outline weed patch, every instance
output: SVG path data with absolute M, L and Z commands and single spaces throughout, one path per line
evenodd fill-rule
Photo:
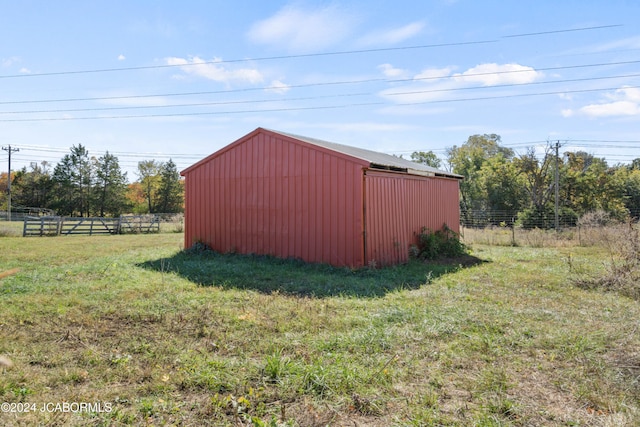
M 599 289 L 616 292 L 636 300 L 640 301 L 640 231 L 637 224 L 629 223 L 625 225 L 619 225 L 615 227 L 609 227 L 603 230 L 601 241 L 609 253 L 609 258 L 605 263 L 604 270 L 593 274 L 574 274 L 573 281 L 577 286 L 587 289 Z
M 432 260 L 440 258 L 454 258 L 463 256 L 467 254 L 467 248 L 462 242 L 459 234 L 454 231 L 444 224 L 441 230 L 433 231 L 423 226 L 418 235 L 418 245 L 410 250 L 410 254 L 420 259 Z

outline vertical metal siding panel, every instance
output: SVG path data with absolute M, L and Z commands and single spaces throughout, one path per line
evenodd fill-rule
M 396 225 L 394 232 L 394 256 L 391 262 L 393 264 L 398 264 L 406 262 L 408 259 L 408 239 L 406 231 L 408 220 L 406 213 L 407 208 L 406 207 L 411 198 L 407 194 L 407 179 L 400 179 L 396 181 L 398 188 L 398 204 L 400 211 L 398 216 L 399 222 L 394 222 Z
M 296 256 L 311 262 L 328 262 L 333 264 L 358 266 L 364 264 L 363 221 L 364 223 L 362 164 L 301 144 L 297 144 L 267 132 L 255 134 L 185 174 L 185 244 L 192 244 L 196 238 L 201 239 L 219 251 L 237 250 L 243 252 L 269 253 L 283 257 Z
M 272 137 L 276 147 L 275 155 L 277 160 L 278 172 L 276 180 L 276 186 L 277 190 L 276 197 L 276 226 L 274 244 L 275 242 L 275 255 L 282 256 L 283 241 L 283 237 L 286 219 L 283 214 L 283 209 L 285 209 L 286 187 L 285 183 L 288 171 L 287 166 L 287 162 L 283 154 L 283 144 L 279 141 Z
M 260 254 L 269 254 L 269 244 L 268 240 L 270 227 L 270 205 L 268 201 L 271 195 L 270 190 L 269 172 L 270 168 L 269 142 L 265 135 L 262 139 L 262 150 L 261 165 L 260 184 L 261 188 L 260 195 L 260 200 L 261 212 L 260 212 L 262 228 L 259 236 L 261 249 Z
M 208 232 L 204 231 L 205 234 L 200 237 L 204 242 L 213 247 L 213 240 L 214 236 L 213 231 L 217 217 L 216 192 L 216 175 L 217 170 L 215 163 L 207 162 L 206 165 L 208 173 L 202 173 L 199 177 L 198 185 L 206 195 L 201 199 L 200 204 L 206 205 L 209 213 L 209 217 L 204 217 L 203 213 L 199 213 L 198 224 L 199 231 L 205 230 L 205 222 L 208 223 Z M 199 170 L 203 168 L 202 167 L 197 169 Z
M 330 212 L 329 233 L 330 237 L 328 250 L 331 252 L 330 261 L 331 265 L 336 265 L 340 264 L 338 248 L 339 244 L 338 227 L 338 204 L 337 200 L 339 191 L 338 186 L 338 158 L 332 156 L 330 159 L 330 190 L 328 195 L 330 208 Z
M 214 238 L 216 243 L 214 247 L 218 251 L 222 250 L 222 246 L 224 243 L 223 239 L 224 237 L 222 232 L 223 228 L 224 214 L 224 200 L 226 183 L 224 174 L 225 174 L 223 158 L 219 158 L 214 165 L 217 177 L 215 188 L 217 195 L 217 202 L 215 224 L 214 230 L 215 236 Z
M 215 216 L 212 220 L 214 225 L 213 230 L 212 242 L 216 242 L 212 247 L 220 252 L 223 242 L 222 228 L 224 201 L 224 188 L 226 184 L 224 180 L 224 169 L 220 158 L 214 164 L 216 180 L 214 188 L 216 196 Z
M 322 153 L 322 173 L 323 189 L 321 199 L 322 197 L 322 215 L 323 233 L 319 236 L 319 240 L 321 243 L 321 248 L 322 258 L 321 262 L 326 263 L 331 263 L 331 246 L 330 242 L 331 224 L 331 214 L 330 195 L 332 190 L 331 183 L 331 157 L 327 154 Z
M 184 181 L 184 201 L 185 205 L 184 212 L 184 237 L 183 244 L 185 249 L 191 246 L 191 239 L 192 241 L 191 233 L 191 229 L 193 225 L 190 214 L 192 210 L 192 198 L 190 194 L 190 189 L 189 174 L 185 174 L 183 177 Z
M 296 241 L 296 214 L 298 206 L 297 193 L 296 187 L 297 181 L 296 147 L 294 144 L 289 144 L 290 149 L 288 153 L 290 165 L 290 171 L 288 185 L 288 200 L 289 208 L 287 214 L 288 232 L 287 247 L 287 251 L 286 253 L 287 257 L 292 257 L 295 255 Z
M 306 253 L 309 260 L 317 260 L 317 255 L 315 241 L 317 238 L 317 221 L 316 221 L 318 209 L 317 200 L 317 190 L 316 185 L 318 180 L 317 177 L 316 163 L 317 151 L 313 150 L 309 150 L 307 161 L 308 185 L 307 189 L 308 205 L 305 246 L 306 246 Z
M 225 168 L 228 179 L 228 185 L 226 189 L 226 203 L 227 209 L 225 209 L 226 217 L 226 228 L 227 251 L 232 250 L 237 250 L 238 245 L 235 238 L 238 228 L 238 212 L 241 206 L 238 202 L 238 198 L 241 193 L 238 188 L 242 180 L 236 179 L 238 171 L 238 164 L 235 152 L 228 152 L 225 156 Z
M 225 252 L 229 250 L 229 235 L 228 212 L 230 201 L 228 198 L 230 181 L 229 172 L 227 162 L 229 156 L 225 153 L 220 157 L 220 162 L 222 177 L 221 185 L 220 189 L 221 193 L 221 200 L 220 223 L 218 224 L 220 236 L 221 246 L 220 250 Z
M 268 175 L 269 185 L 269 193 L 268 198 L 269 208 L 268 212 L 269 220 L 269 229 L 266 238 L 268 243 L 267 248 L 267 255 L 274 255 L 277 253 L 275 244 L 277 225 L 277 213 L 276 209 L 277 205 L 277 197 L 278 187 L 275 182 L 278 169 L 276 151 L 276 145 L 272 138 L 268 137 L 267 140 L 268 147 L 269 165 Z
M 354 238 L 356 238 L 358 243 L 357 248 L 357 256 L 353 266 L 357 267 L 364 266 L 366 262 L 365 243 L 366 236 L 365 217 L 365 194 L 364 169 L 359 165 L 354 165 L 353 170 L 354 180 L 355 178 L 357 192 L 354 198 L 354 215 L 357 225 Z
M 379 205 L 376 200 L 377 196 L 374 179 L 365 173 L 365 201 L 364 205 L 366 226 L 365 231 L 366 245 L 365 262 L 368 264 L 375 260 L 377 243 L 376 242 L 377 238 L 375 219 L 378 216 L 376 210 Z
M 323 243 L 325 232 L 326 234 L 324 209 L 326 188 L 325 186 L 326 180 L 325 178 L 326 170 L 324 166 L 324 153 L 318 152 L 316 156 L 316 192 L 315 196 L 316 210 L 316 217 L 317 221 L 315 238 L 314 240 L 316 255 L 315 259 L 319 262 L 325 262 L 324 247 Z
M 303 169 L 305 178 L 303 190 L 304 198 L 304 204 L 306 211 L 303 220 L 303 256 L 308 260 L 315 260 L 315 246 L 313 242 L 315 238 L 314 218 L 316 210 L 314 192 L 315 194 L 315 182 L 316 178 L 315 173 L 315 151 L 305 147 L 305 160 L 303 163 Z
M 219 204 L 216 202 L 219 194 L 218 188 L 220 184 L 220 180 L 219 167 L 217 167 L 216 163 L 207 163 L 209 174 L 204 174 L 199 178 L 205 182 L 200 184 L 203 188 L 202 204 L 207 204 L 208 216 L 202 215 L 200 219 L 200 229 L 204 231 L 205 235 L 202 237 L 206 243 L 213 247 L 213 244 L 217 236 L 215 232 L 219 214 Z
M 248 227 L 241 230 L 238 233 L 243 237 L 241 253 L 255 253 L 255 241 L 254 236 L 258 225 L 256 215 L 256 199 L 255 176 L 257 164 L 257 142 L 261 135 L 256 135 L 245 144 L 246 154 L 246 160 L 243 166 L 243 173 L 238 175 L 238 181 L 246 186 L 245 192 L 239 192 L 237 196 L 243 197 L 243 202 L 239 204 L 234 203 L 234 207 L 242 207 L 244 213 L 235 212 L 235 215 L 247 215 L 248 221 Z
M 198 198 L 197 207 L 198 223 L 198 238 L 211 246 L 213 224 L 211 224 L 211 219 L 206 215 L 215 216 L 215 206 L 211 206 L 209 199 L 211 192 L 211 183 L 206 181 L 206 173 L 199 168 L 197 176 L 198 190 L 196 197 Z
M 354 261 L 356 257 L 357 237 L 357 233 L 353 231 L 357 225 L 355 216 L 354 215 L 354 199 L 356 191 L 354 177 L 351 164 L 345 162 L 344 169 L 343 192 L 344 207 L 343 222 L 344 232 L 343 237 L 345 250 L 344 251 L 344 263 L 348 266 L 354 266 Z
M 260 254 L 264 253 L 261 237 L 264 229 L 264 208 L 263 189 L 262 185 L 264 181 L 263 178 L 264 171 L 263 167 L 264 161 L 264 135 L 259 135 L 259 139 L 255 146 L 256 164 L 252 174 L 253 179 L 250 181 L 252 187 L 251 191 L 253 195 L 252 208 L 256 226 L 251 231 L 251 252 Z
M 301 218 L 304 214 L 302 202 L 303 202 L 302 193 L 302 167 L 301 163 L 302 159 L 302 148 L 298 145 L 294 145 L 294 178 L 293 182 L 294 186 L 294 191 L 295 209 L 292 213 L 293 215 L 292 220 L 294 225 L 293 246 L 292 256 L 299 257 L 301 253 L 302 242 L 301 229 Z
M 238 206 L 238 195 L 240 192 L 237 187 L 241 182 L 236 181 L 235 176 L 238 170 L 238 163 L 236 157 L 237 152 L 226 152 L 224 158 L 226 183 L 225 190 L 225 199 L 224 206 L 226 207 L 224 211 L 225 213 L 224 231 L 225 235 L 225 251 L 230 251 L 237 250 L 238 243 L 235 237 L 238 232 L 237 216 Z
M 278 140 L 282 150 L 281 156 L 283 163 L 283 173 L 281 185 L 282 189 L 282 204 L 280 208 L 281 227 L 280 232 L 279 256 L 284 257 L 288 257 L 289 243 L 290 220 L 289 216 L 291 196 L 290 195 L 290 185 L 293 165 L 292 165 L 289 153 L 291 148 L 289 144 L 284 144 L 282 141 Z
M 348 265 L 347 257 L 350 252 L 349 242 L 349 237 L 346 232 L 347 210 L 346 195 L 349 190 L 346 180 L 346 174 L 347 162 L 343 159 L 338 159 L 338 165 L 337 176 L 338 188 L 336 188 L 337 218 L 337 236 L 338 240 L 337 247 L 338 258 L 341 265 Z

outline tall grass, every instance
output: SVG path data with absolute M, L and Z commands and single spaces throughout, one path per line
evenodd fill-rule
M 587 289 L 601 289 L 617 292 L 634 299 L 640 301 L 640 231 L 636 225 L 630 222 L 626 224 L 619 224 L 600 228 L 597 243 L 605 248 L 608 256 L 604 261 L 604 270 L 594 273 L 584 273 L 577 271 L 573 279 L 577 285 Z

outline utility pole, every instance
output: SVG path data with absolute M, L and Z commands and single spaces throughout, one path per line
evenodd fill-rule
M 11 157 L 13 152 L 17 152 L 20 150 L 17 148 L 12 148 L 10 144 L 8 147 L 2 147 L 2 151 L 3 150 L 8 152 L 8 161 L 7 192 L 8 196 L 7 205 L 7 221 L 11 221 Z
M 555 228 L 556 232 L 560 232 L 559 225 L 559 145 L 560 147 L 559 141 L 556 141 L 555 148 Z

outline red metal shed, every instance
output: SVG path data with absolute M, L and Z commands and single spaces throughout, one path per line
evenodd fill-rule
M 267 254 L 285 258 L 291 257 L 338 266 L 392 265 L 408 261 L 408 247 L 416 242 L 416 235 L 423 226 L 439 230 L 445 223 L 456 232 L 459 228 L 459 176 L 392 156 L 372 151 L 266 129 L 259 128 L 181 172 L 185 179 L 185 248 L 199 241 L 220 252 Z

